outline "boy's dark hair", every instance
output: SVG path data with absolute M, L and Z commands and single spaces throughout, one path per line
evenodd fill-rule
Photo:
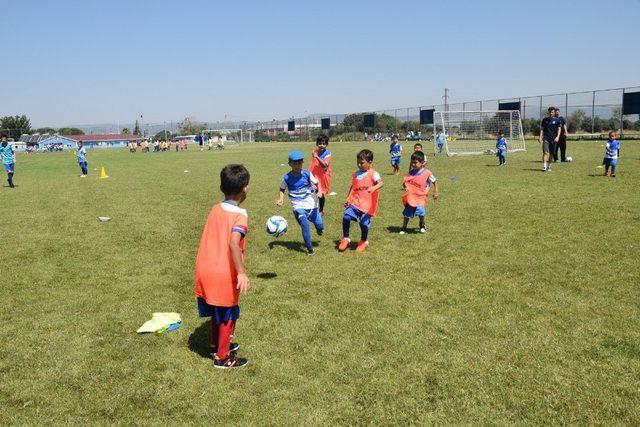
M 393 136 L 392 134 L 392 140 L 398 140 L 398 136 L 394 134 Z
M 417 143 L 415 144 L 414 145 L 414 149 L 417 147 L 423 148 L 423 145 L 421 143 Z
M 318 136 L 316 140 L 316 144 L 323 142 L 328 145 L 329 141 L 329 137 L 326 135 L 322 134 Z
M 243 188 L 248 185 L 250 177 L 249 171 L 241 164 L 228 164 L 220 171 L 221 189 L 225 195 L 235 195 L 241 192 Z
M 425 154 L 421 151 L 416 151 L 412 153 L 411 157 L 411 161 L 417 160 L 424 164 L 425 160 Z
M 499 130 L 498 135 L 502 135 L 500 136 L 504 135 L 504 131 L 503 130 Z
M 548 113 L 553 112 L 556 110 L 556 107 L 549 107 L 548 109 Z
M 374 158 L 374 155 L 372 151 L 367 149 L 362 149 L 364 150 L 359 151 L 357 155 L 357 159 L 360 160 L 365 160 L 368 162 L 372 162 Z

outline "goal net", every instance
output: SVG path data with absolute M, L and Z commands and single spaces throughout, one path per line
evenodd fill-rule
M 439 155 L 462 155 L 495 154 L 498 135 L 502 131 L 506 139 L 509 152 L 526 151 L 525 143 L 520 114 L 517 110 L 503 111 L 435 111 L 434 116 L 434 154 Z

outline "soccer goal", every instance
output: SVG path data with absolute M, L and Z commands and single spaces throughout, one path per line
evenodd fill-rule
M 520 114 L 518 110 L 501 111 L 435 111 L 434 116 L 434 153 L 438 155 L 445 154 L 449 156 L 460 155 L 495 154 L 496 141 L 499 133 L 503 132 L 506 139 L 509 152 L 526 151 L 525 143 Z

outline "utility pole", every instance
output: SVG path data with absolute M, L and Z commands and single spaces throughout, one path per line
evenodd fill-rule
M 444 111 L 449 111 L 449 89 L 447 88 L 444 89 L 444 94 L 442 98 L 444 99 Z

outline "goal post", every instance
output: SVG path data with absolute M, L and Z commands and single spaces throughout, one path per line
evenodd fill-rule
M 496 143 L 499 133 L 503 132 L 506 139 L 509 152 L 526 151 L 520 111 L 516 110 L 501 110 L 499 111 L 435 111 L 434 116 L 434 154 L 439 155 L 466 155 L 495 154 Z

